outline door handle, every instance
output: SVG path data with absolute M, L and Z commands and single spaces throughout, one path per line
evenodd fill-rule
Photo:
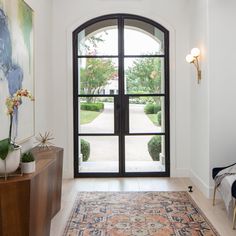
M 115 134 L 119 134 L 120 130 L 120 118 L 121 104 L 120 106 L 118 97 L 114 97 L 114 104 L 115 102 L 114 106 L 115 110 L 114 108 L 114 117 L 115 131 L 114 129 Z
M 129 134 L 129 96 L 125 96 L 124 99 L 125 102 L 124 103 L 125 108 L 124 109 L 124 121 L 125 125 L 124 123 L 125 134 Z

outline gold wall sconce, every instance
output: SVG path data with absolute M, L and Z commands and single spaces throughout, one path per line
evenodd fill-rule
M 188 54 L 186 57 L 186 61 L 191 64 L 191 63 L 194 64 L 195 68 L 196 66 L 197 72 L 197 76 L 198 84 L 200 83 L 201 77 L 201 70 L 199 64 L 200 50 L 198 48 L 194 48 L 191 50 L 191 54 Z

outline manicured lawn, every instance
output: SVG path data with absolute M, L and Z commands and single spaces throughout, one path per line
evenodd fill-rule
M 158 114 L 146 114 L 150 120 L 151 120 L 154 125 L 158 126 L 157 115 Z
M 102 113 L 100 112 L 94 111 L 80 110 L 80 124 L 87 124 L 91 122 L 100 114 Z

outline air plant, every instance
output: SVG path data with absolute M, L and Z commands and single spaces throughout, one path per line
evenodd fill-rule
M 44 148 L 42 149 L 46 148 L 49 149 L 49 146 L 54 145 L 54 144 L 50 141 L 55 139 L 52 137 L 52 133 L 48 131 L 49 132 L 45 132 L 44 134 L 39 133 L 39 135 L 34 139 L 36 139 L 36 143 L 39 148 Z

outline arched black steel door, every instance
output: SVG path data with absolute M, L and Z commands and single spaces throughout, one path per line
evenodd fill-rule
M 73 50 L 74 124 L 74 177 L 103 176 L 170 176 L 169 129 L 169 32 L 161 25 L 149 19 L 134 15 L 120 14 L 102 16 L 92 20 L 77 28 L 73 33 Z

